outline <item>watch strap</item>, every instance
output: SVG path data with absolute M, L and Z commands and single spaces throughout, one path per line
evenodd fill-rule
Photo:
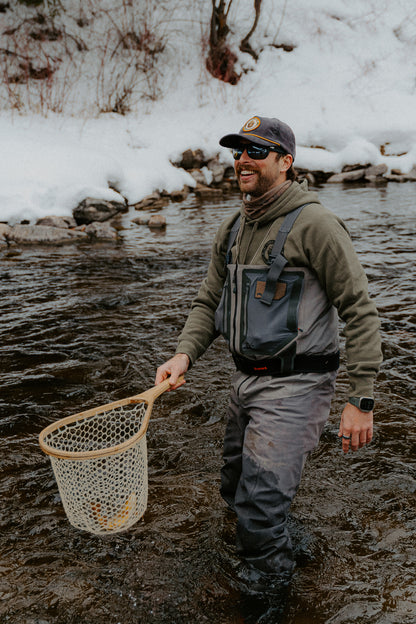
M 373 410 L 374 406 L 374 399 L 371 397 L 349 397 L 349 403 L 350 403 L 359 409 L 364 412 L 369 412 Z

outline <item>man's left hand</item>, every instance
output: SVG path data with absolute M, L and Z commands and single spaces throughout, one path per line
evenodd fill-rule
M 338 437 L 342 437 L 342 448 L 344 453 L 347 453 L 349 449 L 355 451 L 367 444 L 371 442 L 373 435 L 373 412 L 364 412 L 351 404 L 347 403 L 342 413 Z

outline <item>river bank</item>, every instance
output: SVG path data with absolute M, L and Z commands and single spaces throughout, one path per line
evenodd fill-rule
M 123 213 L 135 211 L 150 211 L 150 216 L 132 216 L 132 222 L 139 226 L 145 225 L 152 229 L 164 229 L 167 224 L 166 219 L 161 210 L 171 202 L 183 203 L 191 193 L 200 202 L 220 201 L 238 189 L 233 167 L 222 163 L 218 157 L 207 159 L 201 149 L 194 150 L 188 149 L 182 153 L 180 160 L 171 164 L 184 171 L 189 177 L 191 184 L 170 192 L 163 190 L 154 192 L 131 205 L 118 189 L 114 188 L 121 197 L 116 200 L 108 200 L 98 197 L 86 197 L 77 205 L 73 207 L 72 216 L 52 215 L 40 218 L 33 224 L 24 220 L 18 224 L 12 225 L 0 222 L 0 249 L 6 250 L 13 249 L 19 245 L 58 245 L 72 243 L 102 241 L 115 241 L 119 240 L 120 217 Z M 382 186 L 392 183 L 416 182 L 416 165 L 406 174 L 397 169 L 389 171 L 386 165 L 356 165 L 345 165 L 339 173 L 330 171 L 298 169 L 299 181 L 306 180 L 311 187 L 319 187 L 323 184 L 339 184 L 345 187 L 352 186 Z

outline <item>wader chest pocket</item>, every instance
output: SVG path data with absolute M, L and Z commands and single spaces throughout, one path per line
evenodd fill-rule
M 273 357 L 283 352 L 298 337 L 298 310 L 303 289 L 304 275 L 302 271 L 287 270 L 282 272 L 276 284 L 274 297 L 270 305 L 265 305 L 261 299 L 265 287 L 268 271 L 264 266 L 256 267 L 228 265 L 227 275 L 220 302 L 215 314 L 215 322 L 216 330 L 223 335 L 232 353 L 253 359 Z
M 283 271 L 276 284 L 275 294 L 271 305 L 265 305 L 261 299 L 265 286 L 267 272 L 247 268 L 242 271 L 241 310 L 239 345 L 240 354 L 247 357 L 274 357 L 286 349 L 298 336 L 298 310 L 303 287 L 304 274 L 301 272 Z

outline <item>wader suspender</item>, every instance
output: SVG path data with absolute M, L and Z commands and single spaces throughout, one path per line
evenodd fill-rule
M 281 253 L 289 233 L 292 228 L 295 221 L 306 204 L 304 204 L 287 214 L 275 240 L 270 256 L 272 262 L 269 269 L 264 292 L 260 300 L 263 303 L 270 306 L 273 300 L 275 294 L 277 281 L 287 263 L 286 258 Z
M 272 262 L 269 269 L 264 292 L 260 300 L 263 303 L 270 306 L 273 300 L 275 294 L 277 282 L 287 262 L 286 258 L 281 253 L 289 233 L 292 228 L 295 221 L 302 210 L 307 204 L 303 204 L 287 214 L 281 227 L 276 237 L 270 256 Z M 226 256 L 226 264 L 231 264 L 231 249 L 235 242 L 240 226 L 240 218 L 237 218 L 232 227 L 229 238 Z

